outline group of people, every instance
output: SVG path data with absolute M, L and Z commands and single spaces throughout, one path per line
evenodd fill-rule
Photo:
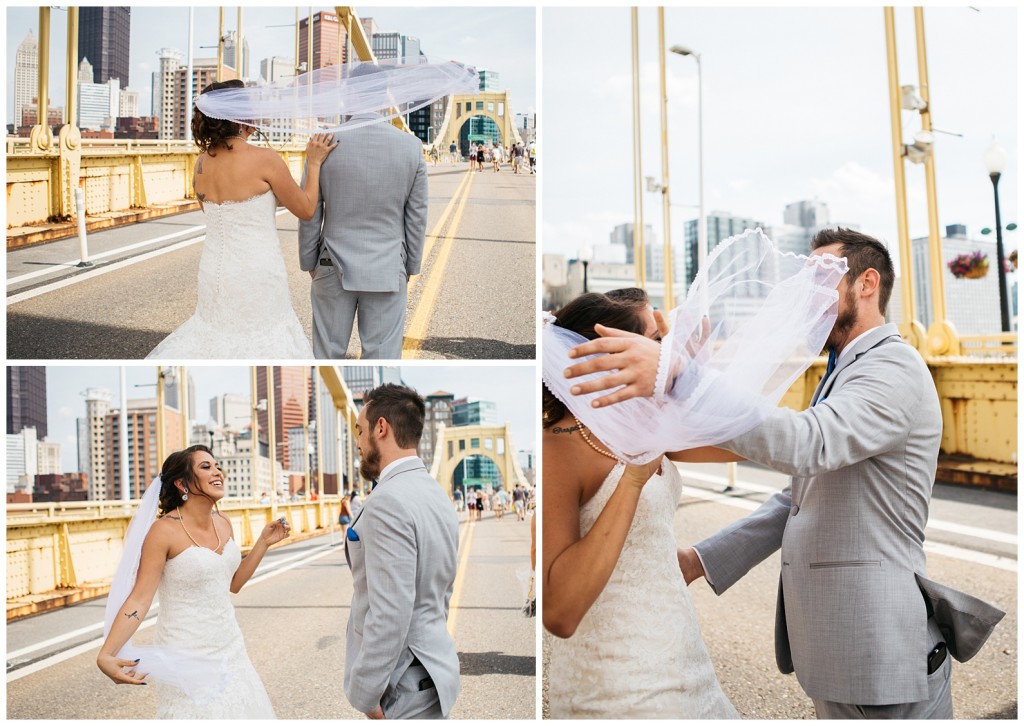
M 467 489 L 464 495 L 462 489 L 456 488 L 453 497 L 455 503 L 456 511 L 463 512 L 463 505 L 468 513 L 468 521 L 480 521 L 484 511 L 493 511 L 496 519 L 502 519 L 505 512 L 510 510 L 515 513 L 517 521 L 525 521 L 527 512 L 532 501 L 533 491 L 518 483 L 509 493 L 502 486 L 489 493 L 485 492 L 479 487 Z
M 252 576 L 269 547 L 289 537 L 290 529 L 285 517 L 266 525 L 245 557 L 235 540 L 231 521 L 217 509 L 225 494 L 225 477 L 208 447 L 198 445 L 169 455 L 158 478 L 148 488 L 127 532 L 122 560 L 108 599 L 104 642 L 97 657 L 98 668 L 116 684 L 136 685 L 156 683 L 157 717 L 187 719 L 274 719 L 274 706 L 246 650 L 231 599 Z M 425 402 L 414 390 L 393 383 L 366 392 L 356 425 L 361 477 L 376 484 L 364 501 L 347 492 L 342 501 L 345 554 L 351 572 L 353 592 L 346 631 L 344 693 L 353 706 L 371 718 L 447 718 L 460 692 L 460 665 L 454 642 L 446 627 L 455 576 L 459 524 L 447 497 L 417 455 L 425 417 Z M 161 603 L 153 647 L 135 647 L 130 640 L 145 619 L 158 592 Z
M 524 164 L 528 163 L 529 173 L 536 173 L 537 156 L 536 143 L 532 141 L 528 146 L 521 142 L 515 142 L 506 149 L 495 141 L 490 145 L 475 142 L 471 144 L 469 152 L 469 162 L 471 170 L 483 172 L 485 163 L 491 162 L 494 173 L 500 172 L 502 163 L 509 161 L 514 174 L 524 173 Z

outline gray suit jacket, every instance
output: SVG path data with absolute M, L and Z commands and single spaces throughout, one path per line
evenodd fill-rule
M 928 699 L 926 655 L 935 644 L 928 638 L 927 619 L 932 610 L 954 656 L 964 661 L 978 651 L 1003 613 L 985 603 L 927 580 L 923 544 L 941 436 L 941 415 L 938 398 L 929 370 L 916 351 L 900 339 L 896 325 L 883 325 L 864 336 L 843 357 L 833 374 L 820 384 L 808 411 L 777 410 L 758 428 L 722 445 L 746 458 L 792 475 L 791 484 L 751 514 L 696 545 L 712 588 L 720 594 L 781 546 L 782 564 L 776 619 L 776 659 L 782 673 L 795 672 L 803 689 L 811 698 L 860 705 L 907 703 Z
M 346 539 L 346 552 L 353 579 L 353 598 L 348 622 L 344 690 L 352 706 L 367 714 L 380 704 L 386 688 L 394 685 L 417 657 L 434 681 L 443 714 L 448 715 L 460 691 L 460 667 L 455 645 L 447 630 L 447 615 L 455 577 L 458 540 L 458 520 L 450 501 L 419 459 L 402 463 L 380 480 L 351 526 L 359 540 Z
M 307 271 L 314 270 L 323 255 L 327 253 L 341 274 L 344 290 L 367 292 L 398 292 L 401 278 L 419 273 L 425 238 L 428 201 L 427 174 L 421 143 L 415 136 L 401 131 L 389 123 L 381 121 L 337 134 L 338 148 L 328 156 L 321 168 L 319 201 L 311 221 L 300 223 L 300 268 Z M 351 118 L 348 125 L 363 122 L 376 114 L 362 114 Z

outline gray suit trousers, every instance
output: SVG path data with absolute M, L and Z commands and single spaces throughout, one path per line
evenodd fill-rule
M 947 654 L 945 661 L 935 672 L 927 676 L 929 696 L 927 700 L 910 703 L 870 706 L 865 706 L 813 699 L 818 719 L 930 719 L 954 719 L 951 695 L 951 678 L 952 658 Z M 934 620 L 929 618 L 928 625 L 929 634 L 936 644 L 944 639 Z M 925 667 L 926 654 L 921 653 L 922 668 Z
M 311 295 L 313 315 L 313 348 L 316 359 L 345 359 L 355 319 L 357 318 L 362 360 L 381 359 L 400 359 L 402 355 L 405 315 L 407 300 L 407 281 L 403 278 L 396 292 L 370 292 L 345 290 L 342 284 L 342 273 L 337 266 L 318 265 L 311 286 Z
M 446 719 L 445 715 L 442 711 L 437 690 L 433 685 L 425 690 L 419 690 L 419 682 L 430 675 L 422 665 L 412 665 L 402 675 L 394 687 L 388 686 L 382 698 L 382 708 L 387 719 Z

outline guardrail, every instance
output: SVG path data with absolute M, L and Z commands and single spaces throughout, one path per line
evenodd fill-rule
M 137 506 L 136 500 L 127 508 L 119 502 L 99 502 L 26 505 L 7 505 L 7 600 L 89 585 L 107 586 L 121 556 L 124 536 L 132 514 Z M 288 518 L 292 537 L 306 535 L 330 526 L 337 514 L 338 497 L 325 497 L 322 501 L 276 504 L 276 515 Z M 237 543 L 243 551 L 250 547 L 271 518 L 271 504 L 227 503 L 219 508 L 232 523 Z
M 8 137 L 7 142 L 7 229 L 69 221 L 75 216 L 74 190 L 80 188 L 84 190 L 87 216 L 137 209 L 194 199 L 191 174 L 200 149 L 186 141 L 83 139 L 73 148 L 58 141 L 46 152 L 35 152 L 26 139 Z M 290 144 L 275 149 L 283 158 L 296 179 L 301 177 L 306 145 Z

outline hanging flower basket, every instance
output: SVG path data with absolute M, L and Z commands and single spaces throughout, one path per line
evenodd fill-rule
M 987 254 L 980 251 L 976 251 L 969 254 L 960 254 L 946 264 L 956 278 L 978 279 L 984 277 L 988 274 L 989 264 Z

